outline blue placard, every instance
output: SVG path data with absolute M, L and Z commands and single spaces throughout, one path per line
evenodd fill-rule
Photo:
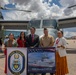
M 28 73 L 55 73 L 56 69 L 56 64 L 55 55 L 56 51 L 54 47 L 50 47 L 52 48 L 28 48 Z

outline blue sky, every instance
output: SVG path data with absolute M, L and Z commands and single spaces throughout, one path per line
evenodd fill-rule
M 55 3 L 56 4 L 61 7 L 61 4 L 58 2 L 61 0 L 52 0 L 51 4 Z
M 61 4 L 58 2 L 61 0 L 52 0 L 50 3 L 51 6 L 53 3 L 56 4 L 61 7 Z M 48 4 L 49 0 L 45 0 L 42 2 L 47 2 Z
M 3 7 L 11 8 L 15 8 L 15 5 L 13 4 L 7 4 Z M 3 15 L 4 18 L 5 16 L 6 11 L 7 12 L 11 12 L 8 10 L 1 10 L 1 11 Z
M 9 4 L 5 5 L 5 7 L 11 8 L 15 8 L 15 4 Z

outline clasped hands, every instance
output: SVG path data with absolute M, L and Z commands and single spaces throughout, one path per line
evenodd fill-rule
M 66 48 L 62 45 L 58 45 L 57 48 Z

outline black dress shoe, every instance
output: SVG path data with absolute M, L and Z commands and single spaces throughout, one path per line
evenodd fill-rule
M 42 73 L 41 75 L 46 75 L 46 73 Z
M 50 73 L 50 75 L 53 75 L 53 73 Z
M 29 73 L 26 75 L 30 75 L 30 73 Z

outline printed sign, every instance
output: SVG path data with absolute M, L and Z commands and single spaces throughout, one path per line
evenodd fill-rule
M 7 48 L 7 75 L 27 75 L 27 49 L 25 48 Z
M 28 72 L 31 73 L 55 73 L 56 69 L 55 56 L 55 48 L 53 47 L 51 48 L 29 48 L 28 51 Z

